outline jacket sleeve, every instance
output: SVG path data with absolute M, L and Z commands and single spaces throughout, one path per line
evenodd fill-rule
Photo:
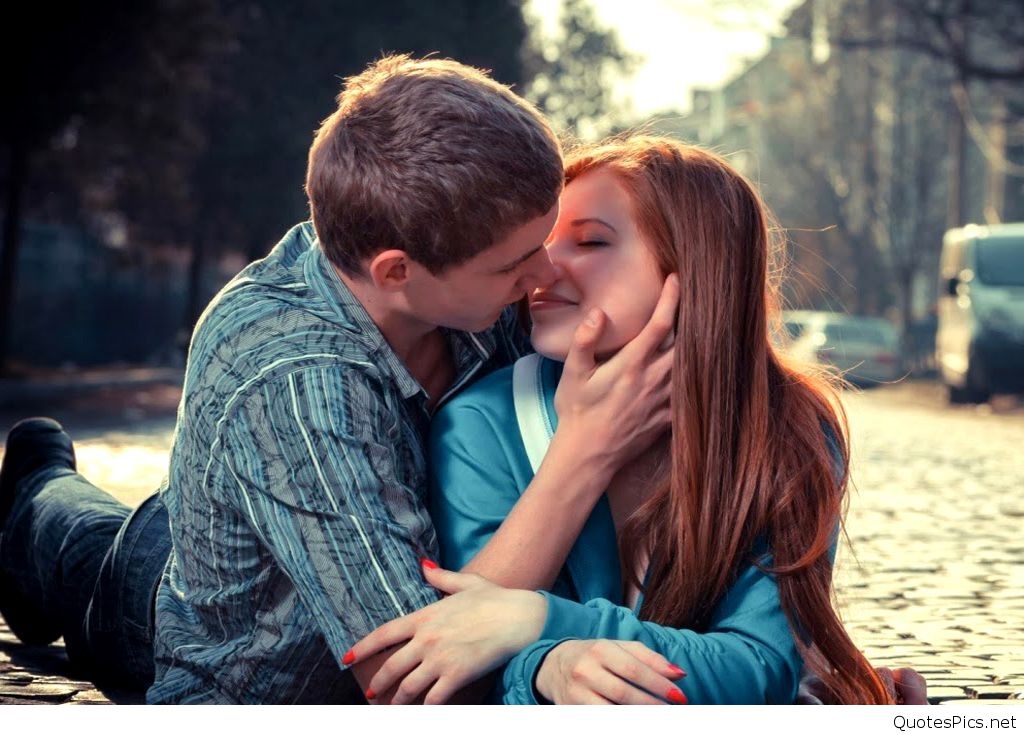
M 640 642 L 682 668 L 688 675 L 678 683 L 692 704 L 791 704 L 796 696 L 802 665 L 802 660 L 779 598 L 778 587 L 772 577 L 751 564 L 742 572 L 716 609 L 707 631 L 699 633 L 688 629 L 676 629 L 641 620 L 629 609 L 599 598 L 582 604 L 544 593 L 548 603 L 548 616 L 539 642 L 521 652 L 507 666 L 504 678 L 505 702 L 511 704 L 537 703 L 533 683 L 545 655 L 557 644 L 568 639 L 608 639 Z
M 581 604 L 541 591 L 548 603 L 548 614 L 538 642 L 521 651 L 506 667 L 502 687 L 505 704 L 539 704 L 533 681 L 546 655 L 561 642 L 574 639 L 605 639 L 641 642 L 687 672 L 687 677 L 678 682 L 691 704 L 793 704 L 804 666 L 792 628 L 784 611 L 775 577 L 752 563 L 742 571 L 715 610 L 706 632 L 678 629 L 640 620 L 633 611 L 600 598 Z M 838 525 L 829 550 L 829 562 L 834 565 L 838 546 Z M 770 568 L 772 563 L 770 553 L 761 555 L 761 567 Z M 758 548 L 766 552 L 768 547 L 760 543 Z

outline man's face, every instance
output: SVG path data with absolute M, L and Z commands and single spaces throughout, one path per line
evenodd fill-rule
M 557 204 L 548 213 L 526 223 L 489 248 L 462 264 L 448 269 L 439 275 L 434 275 L 420 266 L 416 266 L 416 277 L 410 280 L 405 289 L 410 309 L 423 322 L 470 332 L 483 331 L 495 323 L 505 306 L 515 303 L 534 290 L 549 285 L 555 275 L 544 244 L 558 216 Z

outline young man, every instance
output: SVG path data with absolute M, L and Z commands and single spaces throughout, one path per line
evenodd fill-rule
M 558 141 L 536 110 L 482 73 L 451 61 L 389 57 L 349 80 L 311 148 L 307 180 L 313 222 L 295 226 L 266 258 L 245 268 L 209 305 L 193 336 L 166 487 L 133 513 L 76 474 L 72 445 L 57 423 L 38 420 L 21 424 L 9 436 L 0 482 L 0 612 L 23 640 L 43 642 L 64 634 L 70 656 L 99 681 L 124 685 L 156 677 L 146 696 L 149 702 L 355 702 L 388 653 L 355 663 L 349 676 L 345 654 L 355 642 L 382 624 L 441 597 L 421 576 L 420 559 L 436 557 L 436 539 L 426 511 L 424 441 L 430 415 L 447 397 L 482 375 L 517 358 L 527 346 L 510 306 L 554 277 L 543 243 L 556 218 L 562 173 Z M 580 529 L 579 503 L 594 503 L 615 470 L 667 428 L 667 360 L 649 361 L 650 349 L 628 351 L 598 369 L 592 354 L 602 316 L 582 327 L 559 394 L 560 424 L 545 466 L 473 571 L 498 578 L 521 550 L 539 544 L 565 555 Z M 670 292 L 642 337 L 645 344 L 659 346 L 671 330 L 675 293 Z

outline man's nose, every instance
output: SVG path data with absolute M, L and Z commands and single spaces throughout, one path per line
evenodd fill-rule
M 550 286 L 557 278 L 557 273 L 546 251 L 541 251 L 536 259 L 537 263 L 533 268 L 526 272 L 519 281 L 518 286 L 527 293 Z

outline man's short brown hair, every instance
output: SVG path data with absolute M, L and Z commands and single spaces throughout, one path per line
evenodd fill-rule
M 348 78 L 338 98 L 338 109 L 321 125 L 309 154 L 306 190 L 317 235 L 329 259 L 349 275 L 360 274 L 362 259 L 387 249 L 401 249 L 435 274 L 470 259 L 528 221 L 547 213 L 555 204 L 564 180 L 558 139 L 537 109 L 483 72 L 448 59 L 416 59 L 401 55 L 382 58 L 359 75 Z

